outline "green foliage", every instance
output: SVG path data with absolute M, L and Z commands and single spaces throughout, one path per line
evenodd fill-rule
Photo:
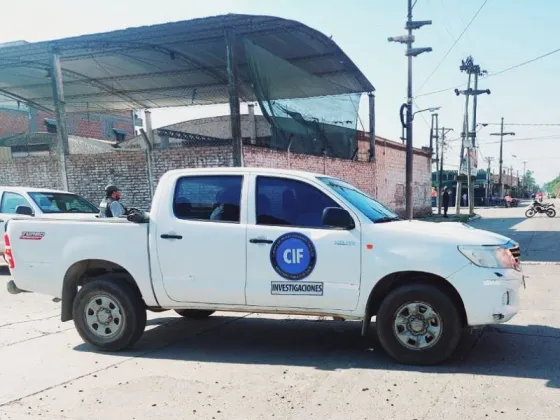
M 558 176 L 549 182 L 545 184 L 546 190 L 549 193 L 554 194 L 558 196 L 560 192 L 560 175 L 558 175 Z
M 525 190 L 531 192 L 531 193 L 535 193 L 539 191 L 539 187 L 535 180 L 533 171 L 529 170 L 527 170 L 522 182 L 523 187 L 524 186 Z

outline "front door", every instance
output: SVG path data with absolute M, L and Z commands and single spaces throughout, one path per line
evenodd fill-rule
M 351 310 L 356 308 L 359 296 L 361 265 L 361 242 L 359 220 L 355 218 L 356 228 L 349 230 L 332 229 L 322 225 L 323 210 L 327 207 L 341 207 L 340 203 L 329 197 L 318 185 L 314 185 L 307 180 L 289 176 L 260 176 L 252 177 L 251 191 L 256 191 L 255 197 L 249 196 L 249 221 L 247 227 L 247 284 L 246 293 L 248 305 L 326 310 L 334 309 Z
M 206 175 L 186 176 L 178 178 L 173 199 L 171 215 L 158 222 L 156 227 L 157 255 L 165 289 L 168 295 L 173 300 L 183 302 L 229 304 L 245 305 L 246 256 L 246 211 L 243 211 L 242 194 L 246 194 L 243 175 Z

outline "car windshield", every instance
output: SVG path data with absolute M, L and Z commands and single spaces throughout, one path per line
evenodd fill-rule
M 373 222 L 378 223 L 399 220 L 399 216 L 395 213 L 365 193 L 350 184 L 338 179 L 327 177 L 318 177 L 318 179 L 329 187 L 334 192 L 342 198 L 354 206 Z
M 98 208 L 83 198 L 77 195 L 69 193 L 32 192 L 28 194 L 44 214 L 58 213 L 84 213 L 91 214 L 99 212 Z

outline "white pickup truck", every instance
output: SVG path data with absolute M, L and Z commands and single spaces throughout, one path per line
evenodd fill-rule
M 519 246 L 508 238 L 457 223 L 435 223 L 399 220 L 397 215 L 363 192 L 338 178 L 305 172 L 256 168 L 212 168 L 169 171 L 160 179 L 150 213 L 134 213 L 126 219 L 71 220 L 13 219 L 8 222 L 5 238 L 9 266 L 17 288 L 61 298 L 61 321 L 72 320 L 83 339 L 98 350 L 115 351 L 132 346 L 144 332 L 147 310 L 159 311 L 170 309 L 187 318 L 206 318 L 216 311 L 319 315 L 362 321 L 362 335 L 375 315 L 379 341 L 390 356 L 405 364 L 436 364 L 452 355 L 465 328 L 509 321 L 517 312 L 520 286 L 524 280 L 519 264 Z

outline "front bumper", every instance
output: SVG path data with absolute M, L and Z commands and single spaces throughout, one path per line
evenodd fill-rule
M 486 269 L 471 264 L 458 271 L 448 279 L 458 291 L 463 301 L 467 318 L 468 326 L 474 326 L 507 322 L 517 314 L 519 306 L 519 290 L 524 282 L 524 274 L 520 271 L 509 269 Z

